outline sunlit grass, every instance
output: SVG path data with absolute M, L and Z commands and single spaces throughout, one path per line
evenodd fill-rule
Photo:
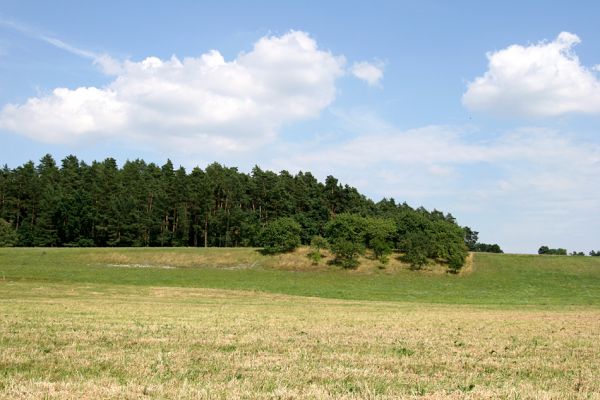
M 438 398 L 597 398 L 600 391 L 600 345 L 600 310 L 593 308 L 508 310 L 488 307 L 321 299 L 241 291 L 187 288 L 10 281 L 0 284 L 0 397 L 9 399 L 156 398 L 240 398 L 341 399 L 417 397 Z
M 376 261 L 365 259 L 359 270 L 347 271 L 327 264 L 311 265 L 304 250 L 276 257 L 265 257 L 254 249 L 0 249 L 0 398 L 13 399 L 127 399 L 150 398 L 209 399 L 381 399 L 411 398 L 600 399 L 600 345 L 600 260 L 587 257 L 550 257 L 478 254 L 460 275 L 445 274 L 443 266 L 432 265 L 423 271 L 411 271 L 397 259 L 383 268 Z
M 273 257 L 261 255 L 256 249 L 159 249 L 130 248 L 126 249 L 0 249 L 0 279 L 13 281 L 89 283 L 249 290 L 296 295 L 346 299 L 438 303 L 508 305 L 600 305 L 600 257 L 576 257 L 476 254 L 473 265 L 458 275 L 447 274 L 442 266 L 432 266 L 423 271 L 410 271 L 407 266 L 393 258 L 388 266 L 382 266 L 373 260 L 365 259 L 359 269 L 347 271 L 327 264 L 327 257 L 317 266 L 313 266 L 306 255 L 306 248 L 293 253 Z

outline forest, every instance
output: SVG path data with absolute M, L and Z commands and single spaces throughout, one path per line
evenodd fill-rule
M 141 160 L 127 161 L 120 168 L 113 157 L 87 164 L 71 154 L 58 165 L 51 155 L 46 155 L 36 164 L 31 161 L 12 169 L 5 165 L 0 172 L 0 240 L 4 245 L 23 246 L 74 247 L 184 246 L 211 247 L 265 246 L 265 229 L 279 219 L 292 219 L 297 228 L 299 243 L 308 245 L 317 237 L 324 237 L 338 245 L 358 244 L 357 251 L 377 247 L 387 253 L 391 249 L 415 255 L 418 266 L 425 258 L 445 260 L 456 258 L 462 264 L 467 250 L 501 252 L 499 246 L 477 243 L 477 232 L 459 225 L 451 214 L 436 210 L 430 211 L 387 199 L 375 202 L 330 175 L 321 183 L 309 172 L 299 172 L 295 176 L 284 170 L 278 173 L 263 170 L 256 165 L 249 174 L 215 163 L 203 169 L 196 167 L 188 173 L 183 167 L 175 168 L 170 160 L 161 166 Z

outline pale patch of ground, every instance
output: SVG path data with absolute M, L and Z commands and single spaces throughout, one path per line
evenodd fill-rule
M 173 266 L 167 265 L 163 265 L 135 264 L 106 264 L 105 266 L 109 267 L 124 268 L 155 268 L 168 269 L 172 269 L 176 268 Z

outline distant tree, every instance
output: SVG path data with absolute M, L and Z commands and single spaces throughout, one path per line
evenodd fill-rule
M 463 266 L 465 262 L 466 256 L 466 252 L 463 246 L 455 245 L 457 248 L 453 249 L 450 253 L 447 259 L 448 271 L 452 273 L 458 273 Z
M 16 232 L 13 228 L 11 224 L 4 220 L 5 219 L 0 218 L 0 247 L 11 247 L 17 245 L 18 237 Z
M 574 251 L 569 255 L 574 256 L 585 256 L 585 253 L 582 251 L 578 252 Z
M 476 243 L 473 250 L 472 251 L 480 252 L 497 253 L 504 253 L 498 244 L 496 244 Z
M 331 219 L 324 227 L 325 236 L 330 243 L 339 239 L 343 239 L 349 241 L 358 243 L 364 245 L 365 241 L 366 227 L 365 219 L 359 215 L 347 213 L 342 213 Z
M 464 239 L 465 243 L 470 251 L 482 251 L 477 249 L 478 233 L 480 232 L 474 231 L 470 228 L 470 227 L 467 226 L 463 227 L 464 235 Z
M 600 250 L 596 251 L 592 250 L 593 251 L 590 251 L 589 255 L 592 256 L 600 256 Z
M 345 268 L 353 268 L 358 266 L 358 256 L 364 253 L 366 236 L 366 222 L 364 218 L 355 214 L 343 213 L 336 216 L 326 224 L 324 229 L 327 240 L 330 244 L 330 248 L 335 257 L 334 262 L 341 265 Z
M 396 226 L 393 220 L 389 218 L 366 217 L 364 220 L 364 245 L 373 251 L 375 258 L 385 264 L 388 260 L 388 258 L 392 251 L 394 238 L 396 233 Z
M 543 255 L 567 255 L 567 250 L 563 248 L 558 248 L 556 249 L 550 248 L 547 246 L 541 246 L 538 251 L 538 254 Z
M 334 262 L 340 265 L 344 268 L 355 268 L 359 265 L 358 256 L 364 253 L 364 247 L 360 243 L 342 238 L 338 238 L 333 241 L 330 246 L 332 252 L 335 256 Z
M 377 237 L 370 241 L 370 248 L 372 249 L 376 259 L 380 261 L 383 264 L 387 264 L 389 260 L 389 256 L 392 252 L 391 244 L 387 241 L 381 238 Z
M 63 199 L 60 188 L 59 175 L 59 170 L 54 160 L 50 154 L 46 154 L 40 161 L 36 169 L 38 177 L 37 184 L 41 194 L 37 214 L 32 246 L 51 246 L 62 245 L 63 243 L 58 236 L 58 226 L 62 227 L 61 211 L 66 208 L 62 201 Z
M 428 263 L 428 253 L 431 246 L 431 238 L 425 231 L 413 231 L 405 235 L 401 243 L 404 253 L 402 260 L 410 264 L 411 269 L 418 270 L 420 269 Z
M 270 222 L 264 227 L 261 233 L 261 243 L 263 246 L 265 254 L 273 254 L 292 251 L 300 245 L 301 226 L 292 218 L 288 217 L 281 217 Z
M 327 240 L 321 236 L 317 235 L 312 237 L 310 245 L 310 250 L 308 255 L 309 257 L 315 265 L 319 263 L 322 257 L 321 250 L 329 247 Z

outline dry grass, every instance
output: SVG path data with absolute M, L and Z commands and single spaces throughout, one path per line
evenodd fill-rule
M 149 252 L 147 248 L 119 249 L 112 249 L 108 248 L 102 249 L 97 248 L 83 252 L 80 257 L 80 262 L 85 264 L 115 266 L 146 266 L 187 268 L 210 267 L 241 269 L 251 268 L 262 264 L 264 258 L 257 250 L 253 251 L 245 248 L 213 248 L 209 249 L 179 248 L 153 249 Z
M 480 307 L 331 300 L 241 291 L 12 282 L 0 282 L 0 398 L 13 399 L 107 399 L 177 398 L 182 399 L 390 399 L 394 398 L 509 399 L 599 399 L 600 387 L 600 312 L 597 308 L 527 309 L 508 310 Z
M 90 249 L 81 254 L 79 262 L 83 264 L 130 267 L 194 268 L 211 267 L 231 269 L 265 268 L 290 271 L 322 271 L 332 268 L 331 263 L 334 257 L 328 250 L 321 250 L 322 259 L 318 264 L 314 264 L 309 257 L 310 247 L 302 246 L 293 252 L 263 257 L 258 249 L 236 248 L 215 248 L 205 249 L 181 248 L 175 249 L 171 248 L 165 249 L 154 248 L 150 251 L 144 248 L 140 249 Z M 351 272 L 362 274 L 370 274 L 381 271 L 391 274 L 404 270 L 410 269 L 409 265 L 401 261 L 397 253 L 391 256 L 388 263 L 384 265 L 373 257 L 372 253 L 368 252 L 360 258 L 360 266 Z M 447 268 L 440 264 L 431 263 L 422 269 L 421 273 L 438 275 L 447 273 Z

